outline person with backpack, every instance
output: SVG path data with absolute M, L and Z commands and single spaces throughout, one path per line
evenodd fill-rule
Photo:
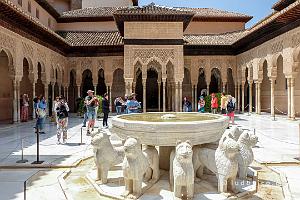
M 57 144 L 61 144 L 61 141 L 60 142 L 61 136 L 63 137 L 63 141 L 62 143 L 65 144 L 67 139 L 67 132 L 68 120 L 68 116 L 69 108 L 67 103 L 63 97 L 59 97 L 59 101 L 58 101 L 56 109 L 57 116 L 57 137 L 58 139 Z
M 227 117 L 228 115 L 230 119 L 232 124 L 234 124 L 234 117 L 235 103 L 233 98 L 230 94 L 228 97 L 227 106 Z
M 109 106 L 108 94 L 106 93 L 105 92 L 104 97 L 102 101 L 102 111 L 104 115 L 103 120 L 103 128 L 108 128 L 108 122 L 107 124 L 108 116 L 110 111 Z

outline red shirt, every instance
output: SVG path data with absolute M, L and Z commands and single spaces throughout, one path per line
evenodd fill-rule
M 215 97 L 211 99 L 211 108 L 218 108 L 218 99 Z

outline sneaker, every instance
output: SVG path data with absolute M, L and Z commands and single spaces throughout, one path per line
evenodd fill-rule
M 57 145 L 60 145 L 61 143 L 59 139 L 57 142 Z
M 86 127 L 86 125 L 82 125 L 82 127 Z

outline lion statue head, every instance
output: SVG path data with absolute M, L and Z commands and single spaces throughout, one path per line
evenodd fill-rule
M 125 155 L 127 158 L 131 158 L 133 159 L 139 156 L 142 151 L 141 148 L 141 143 L 138 139 L 130 137 L 128 137 L 125 142 L 124 145 L 124 149 Z
M 192 149 L 192 145 L 190 141 L 188 140 L 184 142 L 178 141 L 177 141 L 176 145 L 175 156 L 178 161 L 183 162 L 190 162 L 192 159 L 193 153 Z
M 99 131 L 98 133 L 93 135 L 91 142 L 92 146 L 96 149 L 100 149 L 104 147 L 104 148 L 108 146 L 110 142 L 109 137 L 106 133 L 107 132 Z
M 227 137 L 223 138 L 223 139 L 222 143 L 220 147 L 224 152 L 226 157 L 230 159 L 234 158 L 238 154 L 239 150 L 239 146 L 237 142 L 233 139 L 228 137 Z
M 257 144 L 258 140 L 258 138 L 255 134 L 251 134 L 249 131 L 245 130 L 241 135 L 239 138 L 238 142 L 241 144 L 244 144 L 249 147 L 253 147 Z

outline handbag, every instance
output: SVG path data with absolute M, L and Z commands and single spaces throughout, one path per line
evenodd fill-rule
M 38 118 L 44 118 L 46 115 L 46 111 L 44 109 L 38 108 L 37 110 L 37 114 Z

